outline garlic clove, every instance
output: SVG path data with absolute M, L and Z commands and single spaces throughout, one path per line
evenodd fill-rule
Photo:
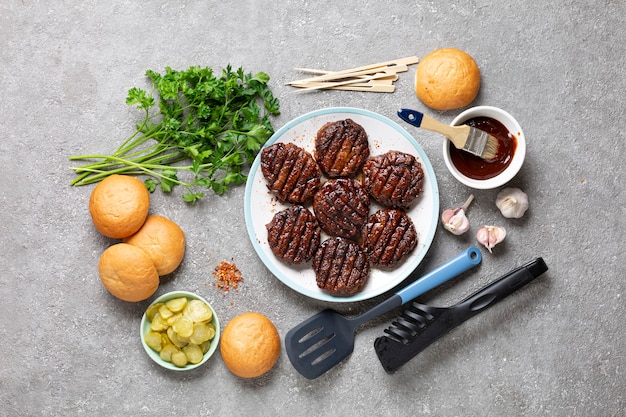
M 477 241 L 487 248 L 491 254 L 492 252 L 492 248 L 499 243 L 503 241 L 506 235 L 506 231 L 503 227 L 495 226 L 483 226 L 476 232 L 476 237 Z
M 446 209 L 442 214 L 442 222 L 445 229 L 456 235 L 460 235 L 466 232 L 470 227 L 469 219 L 467 218 L 463 209 Z
M 496 198 L 496 206 L 499 208 L 502 215 L 507 218 L 521 218 L 525 213 L 529 207 L 528 195 L 518 188 L 505 188 L 499 192 Z
M 461 207 L 454 209 L 447 209 L 442 212 L 441 220 L 445 229 L 456 235 L 461 235 L 470 229 L 470 223 L 465 213 L 475 196 L 471 195 Z

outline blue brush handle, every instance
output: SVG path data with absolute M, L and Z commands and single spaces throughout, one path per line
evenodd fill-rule
M 396 293 L 401 299 L 401 304 L 404 304 L 451 279 L 481 262 L 482 258 L 482 253 L 474 246 L 472 246 L 420 278 L 411 284 Z
M 423 113 L 409 109 L 403 108 L 397 112 L 398 115 L 401 119 L 410 124 L 417 127 L 421 127 L 422 120 L 424 116 Z

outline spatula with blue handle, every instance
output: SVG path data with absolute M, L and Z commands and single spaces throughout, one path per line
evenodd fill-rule
M 391 310 L 404 304 L 466 271 L 481 262 L 482 256 L 480 251 L 473 245 L 448 261 L 397 292 L 392 296 L 359 316 L 348 318 L 331 309 L 324 310 L 306 320 L 289 331 L 285 337 L 285 346 L 288 357 L 296 370 L 308 379 L 315 379 L 333 367 L 351 354 L 354 348 L 355 331 L 362 324 Z

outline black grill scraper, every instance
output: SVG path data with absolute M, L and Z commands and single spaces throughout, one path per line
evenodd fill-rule
M 378 357 L 383 367 L 387 373 L 393 373 L 427 347 L 451 330 L 465 321 L 488 308 L 533 280 L 549 269 L 542 258 L 538 258 L 509 272 L 495 281 L 455 305 L 445 308 L 433 307 L 415 302 L 411 302 L 406 310 L 384 331 L 386 335 L 376 339 L 374 345 Z

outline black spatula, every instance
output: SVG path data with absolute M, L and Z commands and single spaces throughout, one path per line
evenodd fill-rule
M 285 348 L 291 362 L 298 372 L 309 379 L 314 379 L 326 372 L 347 357 L 354 350 L 354 340 L 355 332 L 358 326 L 403 304 L 447 281 L 481 262 L 482 256 L 480 252 L 476 247 L 472 246 L 455 257 L 396 293 L 391 297 L 362 314 L 352 318 L 347 318 L 331 309 L 325 310 L 311 317 L 289 331 L 285 337 Z
M 388 335 L 377 338 L 374 344 L 377 355 L 384 369 L 389 373 L 393 373 L 424 349 L 444 335 L 453 328 L 498 302 L 544 273 L 548 268 L 542 257 L 537 259 L 513 270 L 498 279 L 452 307 L 440 308 L 412 302 L 399 318 L 397 318 L 385 332 Z

